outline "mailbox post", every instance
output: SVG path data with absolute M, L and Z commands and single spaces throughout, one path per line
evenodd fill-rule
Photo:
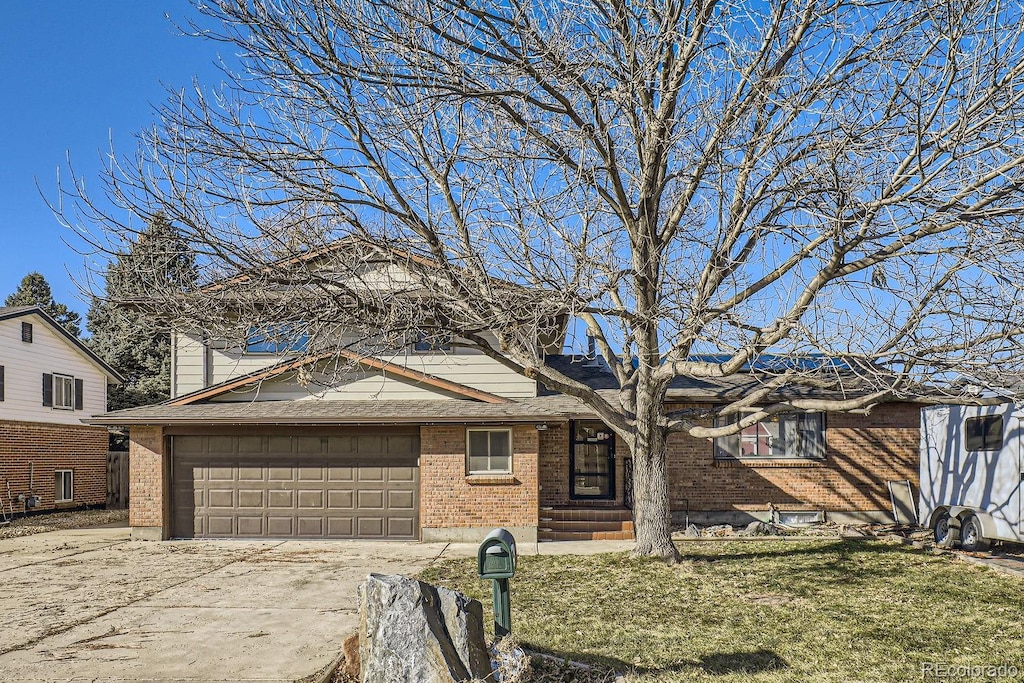
M 515 575 L 516 555 L 515 539 L 510 532 L 502 528 L 497 528 L 487 535 L 478 549 L 478 574 L 481 579 L 489 579 L 493 581 L 494 636 L 499 639 L 510 633 L 511 629 L 509 579 Z

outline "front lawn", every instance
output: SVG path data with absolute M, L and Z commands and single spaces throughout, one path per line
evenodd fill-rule
M 512 584 L 513 632 L 529 648 L 632 674 L 638 679 L 660 681 L 812 681 L 817 682 L 941 680 L 922 675 L 922 664 L 1009 666 L 1024 676 L 1024 580 L 903 546 L 864 541 L 764 542 L 681 545 L 684 561 L 674 566 L 624 555 L 521 557 Z M 490 621 L 491 583 L 476 578 L 475 559 L 440 562 L 423 572 L 421 579 L 460 590 L 482 601 Z

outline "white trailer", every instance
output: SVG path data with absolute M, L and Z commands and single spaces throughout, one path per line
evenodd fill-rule
M 934 531 L 936 543 L 943 545 L 959 544 L 964 550 L 986 550 L 992 541 L 1024 542 L 1024 452 L 1022 448 L 1023 406 L 1012 403 L 990 406 L 934 406 L 922 410 L 919 522 Z

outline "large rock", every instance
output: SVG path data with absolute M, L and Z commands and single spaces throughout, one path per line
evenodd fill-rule
M 402 576 L 370 574 L 359 589 L 360 609 L 360 654 L 361 682 L 366 683 L 432 683 L 483 679 L 492 673 L 483 631 L 483 609 L 481 603 L 460 593 Z

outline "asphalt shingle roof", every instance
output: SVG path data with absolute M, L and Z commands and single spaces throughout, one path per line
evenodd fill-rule
M 564 421 L 570 415 L 563 412 L 566 407 L 582 409 L 582 405 L 568 397 L 556 396 L 502 404 L 491 404 L 467 400 L 368 400 L 348 401 L 307 399 L 297 400 L 201 403 L 178 406 L 161 404 L 110 412 L 89 420 L 91 424 L 114 425 L 147 424 L 278 424 L 313 425 L 320 424 L 343 425 L 378 424 L 472 423 Z

